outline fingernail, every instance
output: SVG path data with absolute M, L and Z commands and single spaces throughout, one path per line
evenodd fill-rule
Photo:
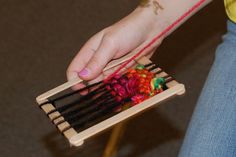
M 85 68 L 83 70 L 79 72 L 79 75 L 82 76 L 88 76 L 89 72 L 89 69 Z

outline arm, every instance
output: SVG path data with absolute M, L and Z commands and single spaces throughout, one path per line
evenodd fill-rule
M 68 68 L 67 73 L 68 80 L 72 79 L 79 76 L 83 79 L 88 80 L 94 79 L 99 76 L 107 63 L 113 59 L 116 59 L 130 52 L 130 51 L 137 50 L 143 47 L 154 37 L 162 32 L 184 14 L 191 9 L 194 5 L 199 4 L 187 17 L 180 21 L 172 28 L 160 39 L 149 49 L 142 55 L 152 54 L 164 38 L 172 32 L 185 21 L 195 13 L 211 1 L 212 0 L 177 0 L 173 1 L 159 0 L 143 0 L 137 8 L 129 15 L 113 25 L 106 28 L 96 34 L 88 40 L 75 57 Z

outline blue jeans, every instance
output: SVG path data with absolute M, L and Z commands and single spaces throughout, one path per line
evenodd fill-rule
M 216 51 L 216 55 L 214 63 L 208 77 L 201 94 L 194 112 L 181 149 L 178 157 L 236 157 L 236 24 L 229 21 L 227 26 L 228 32 L 223 38 L 223 42 L 218 47 Z

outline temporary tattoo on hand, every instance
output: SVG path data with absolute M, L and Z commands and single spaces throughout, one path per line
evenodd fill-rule
M 140 5 L 140 7 L 148 7 L 152 5 L 153 7 L 154 12 L 157 16 L 159 10 L 164 10 L 164 9 L 160 3 L 158 1 L 154 0 L 152 2 L 152 4 L 150 0 L 141 0 Z
M 154 11 L 155 14 L 157 15 L 158 14 L 158 10 L 163 10 L 164 9 L 157 1 L 153 1 Z

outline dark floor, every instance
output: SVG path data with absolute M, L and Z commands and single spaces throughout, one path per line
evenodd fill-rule
M 87 141 L 83 147 L 78 149 L 70 148 L 67 142 L 57 131 L 48 120 L 41 110 L 40 111 L 35 102 L 35 97 L 43 92 L 64 82 L 65 80 L 65 72 L 68 64 L 84 42 L 94 33 L 113 23 L 130 12 L 136 5 L 138 1 L 116 0 L 112 1 L 108 0 L 42 0 L 38 1 L 32 0 L 0 0 L 0 56 L 1 76 L 0 87 L 1 106 L 0 123 L 1 127 L 0 136 L 0 156 L 3 157 L 70 157 L 74 156 L 83 157 L 101 157 L 104 147 L 109 135 L 109 131 Z M 167 101 L 160 106 L 141 115 L 131 120 L 121 142 L 118 153 L 118 157 L 176 157 L 179 150 L 190 118 L 197 99 L 214 57 L 214 50 L 219 43 L 222 35 L 225 31 L 225 14 L 223 8 L 223 1 L 213 1 L 215 2 L 203 10 L 189 21 L 165 41 L 153 58 L 153 60 L 180 81 L 186 85 L 187 92 L 185 96 L 177 98 Z

